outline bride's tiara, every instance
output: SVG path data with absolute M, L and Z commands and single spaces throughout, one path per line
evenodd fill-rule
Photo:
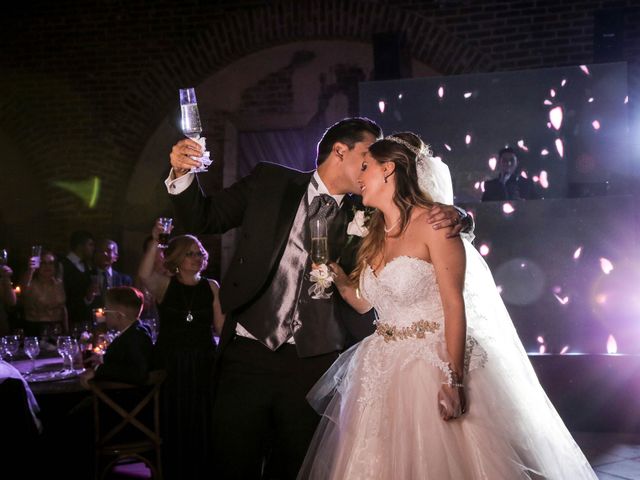
M 425 145 L 420 149 L 401 138 L 391 135 L 384 138 L 384 140 L 388 140 L 401 145 L 405 147 L 410 151 L 416 156 L 416 161 L 422 157 L 430 157 L 429 147 Z

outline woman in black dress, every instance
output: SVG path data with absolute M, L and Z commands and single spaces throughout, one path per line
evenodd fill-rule
M 219 286 L 214 280 L 203 277 L 201 273 L 207 266 L 208 254 L 196 237 L 189 235 L 177 236 L 170 241 L 165 253 L 165 265 L 170 274 L 159 273 L 153 266 L 158 247 L 158 238 L 163 229 L 157 222 L 152 231 L 153 242 L 149 245 L 139 269 L 139 277 L 158 302 L 159 320 L 159 330 L 155 354 L 157 367 L 168 371 L 163 393 L 162 449 L 164 477 L 168 479 L 179 478 L 201 478 L 212 473 L 207 462 L 211 457 L 209 450 L 211 446 L 212 377 L 211 373 L 215 347 L 214 334 L 219 335 L 224 320 L 219 301 Z

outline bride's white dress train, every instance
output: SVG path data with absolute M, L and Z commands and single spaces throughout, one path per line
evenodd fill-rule
M 360 291 L 378 312 L 377 332 L 342 354 L 307 396 L 309 401 L 323 415 L 298 478 L 355 480 L 359 479 L 446 480 L 486 479 L 491 480 L 542 479 L 575 480 L 596 478 L 587 461 L 548 399 L 537 379 L 484 261 L 470 244 L 465 241 L 467 256 L 465 295 L 468 328 L 465 384 L 469 411 L 459 419 L 445 423 L 438 414 L 437 394 L 448 374 L 447 359 L 443 333 L 444 317 L 433 265 L 420 259 L 404 256 L 391 260 L 377 276 L 368 267 L 360 278 Z

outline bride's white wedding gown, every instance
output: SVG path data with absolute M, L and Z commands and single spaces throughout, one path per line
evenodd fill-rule
M 363 295 L 374 307 L 378 315 L 378 331 L 341 355 L 308 395 L 309 402 L 323 415 L 298 478 L 354 480 L 360 479 L 439 480 L 485 479 L 490 480 L 541 479 L 575 480 L 596 478 L 590 466 L 541 388 L 484 261 L 466 240 L 467 258 L 465 297 L 467 324 L 466 387 L 468 412 L 459 419 L 446 422 L 439 416 L 437 396 L 443 382 L 447 381 L 447 358 L 443 333 L 444 317 L 433 265 L 423 260 L 403 255 L 391 261 L 376 275 L 369 267 L 361 275 L 360 288 Z

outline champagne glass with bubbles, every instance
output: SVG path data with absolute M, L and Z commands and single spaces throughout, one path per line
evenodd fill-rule
M 204 139 L 199 138 L 202 132 L 202 127 L 194 88 L 179 89 L 180 104 L 181 108 L 181 128 L 186 137 L 198 142 L 204 147 Z M 208 167 L 211 163 L 209 156 L 209 152 L 205 151 L 202 157 L 198 159 L 202 165 L 198 168 L 193 168 L 191 171 L 195 173 L 200 172 L 206 172 Z

